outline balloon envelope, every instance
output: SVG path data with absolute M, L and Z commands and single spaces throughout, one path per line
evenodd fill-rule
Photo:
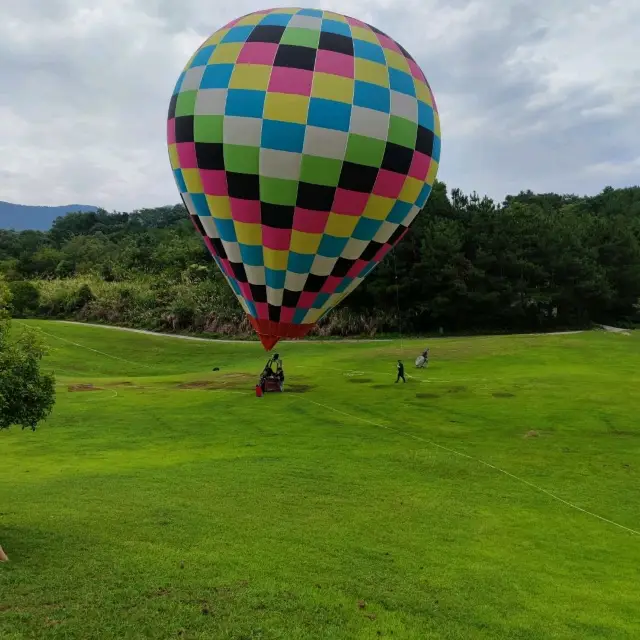
M 440 123 L 433 95 L 421 68 L 404 48 L 382 32 L 358 20 L 328 11 L 305 9 L 271 9 L 243 16 L 216 32 L 198 48 L 180 76 L 170 102 L 167 133 L 170 159 L 177 186 L 194 224 L 243 307 L 267 351 L 281 338 L 303 338 L 318 320 L 360 284 L 404 234 L 427 200 L 437 173 L 440 154 Z

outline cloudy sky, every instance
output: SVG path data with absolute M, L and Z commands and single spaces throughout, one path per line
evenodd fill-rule
M 441 114 L 443 137 L 440 179 L 467 192 L 475 190 L 498 199 L 522 189 L 594 194 L 607 185 L 622 186 L 640 183 L 640 2 L 634 0 L 312 0 L 303 5 L 335 10 L 371 22 L 402 43 L 422 65 L 434 91 Z M 177 77 L 188 58 L 209 34 L 236 16 L 261 8 L 291 5 L 258 0 L 0 0 L 0 199 L 27 204 L 94 204 L 116 211 L 178 202 L 178 194 L 170 172 L 165 143 L 165 121 L 168 101 Z

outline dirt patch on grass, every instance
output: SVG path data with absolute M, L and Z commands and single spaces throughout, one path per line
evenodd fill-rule
M 64 621 L 49 618 L 45 618 L 44 626 L 49 627 L 49 628 L 61 625 L 65 623 Z
M 68 385 L 68 392 L 83 392 L 100 391 L 104 390 L 100 387 L 97 387 L 92 384 L 82 384 Z
M 373 381 L 371 378 L 357 377 L 347 379 L 352 383 L 363 384 L 372 382 Z
M 492 394 L 494 398 L 511 398 L 515 397 L 515 394 L 510 393 L 506 392 L 498 392 Z
M 253 374 L 243 373 L 235 373 L 233 374 L 228 374 L 207 380 L 197 380 L 180 382 L 176 384 L 176 388 L 186 390 L 192 389 L 207 390 L 234 389 L 239 388 L 253 388 L 258 380 L 258 376 Z
M 254 388 L 258 381 L 258 376 L 253 374 L 243 373 L 228 374 L 208 380 L 198 380 L 178 382 L 174 384 L 174 388 L 182 390 L 209 390 L 240 389 L 249 390 Z M 315 388 L 313 385 L 295 383 L 289 384 L 285 382 L 284 392 L 295 393 L 305 393 Z
M 536 438 L 540 437 L 540 433 L 538 431 L 534 430 L 530 430 L 523 436 L 525 439 Z
M 209 381 L 194 381 L 190 382 L 179 383 L 177 386 L 178 389 L 216 389 L 223 388 L 225 385 L 219 382 Z
M 426 399 L 435 399 L 440 397 L 439 395 L 431 393 L 417 393 L 415 398 Z
M 143 391 L 144 390 L 150 389 L 153 387 L 127 381 L 121 381 L 123 382 L 110 383 L 105 385 L 106 388 L 113 390 L 119 389 L 122 390 Z
M 458 394 L 467 391 L 467 387 L 465 386 L 453 386 L 448 389 L 447 393 L 452 394 Z
M 297 384 L 292 384 L 290 385 L 285 385 L 284 393 L 305 393 L 315 388 L 311 385 Z

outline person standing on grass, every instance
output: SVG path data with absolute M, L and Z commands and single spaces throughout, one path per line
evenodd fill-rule
M 403 383 L 407 383 L 406 382 L 404 371 L 404 366 L 401 360 L 398 360 L 397 369 L 397 376 L 396 383 L 398 383 L 402 378 Z

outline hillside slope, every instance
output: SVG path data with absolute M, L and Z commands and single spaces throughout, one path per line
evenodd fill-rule
M 286 377 L 284 393 L 255 398 L 254 386 L 264 360 L 262 346 L 196 342 L 62 323 L 26 320 L 25 324 L 40 330 L 50 348 L 44 367 L 55 371 L 58 386 L 56 408 L 35 434 L 15 429 L 0 432 L 0 486 L 7 488 L 0 518 L 0 540 L 11 562 L 0 569 L 0 638 L 82 639 L 89 638 L 288 638 L 299 640 L 334 638 L 427 640 L 627 640 L 640 637 L 640 617 L 631 611 L 640 598 L 639 561 L 640 484 L 637 480 L 640 397 L 637 391 L 638 338 L 593 331 L 574 336 L 446 338 L 433 339 L 430 369 L 410 369 L 407 384 L 395 384 L 395 359 L 410 361 L 425 346 L 422 340 L 396 340 L 392 343 L 283 346 Z

